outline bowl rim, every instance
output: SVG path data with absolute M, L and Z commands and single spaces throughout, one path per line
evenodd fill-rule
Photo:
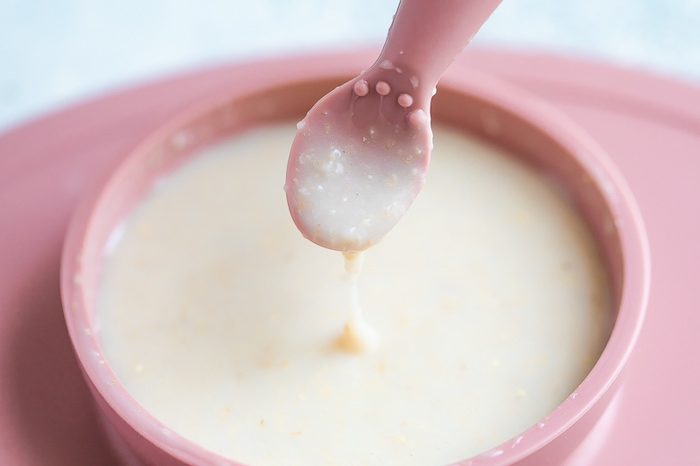
M 472 70 L 461 69 L 446 73 L 440 83 L 439 90 L 459 93 L 491 103 L 494 107 L 529 123 L 548 138 L 556 141 L 593 172 L 593 180 L 599 185 L 608 205 L 615 215 L 615 225 L 622 250 L 623 274 L 622 293 L 616 319 L 606 346 L 588 375 L 571 395 L 538 424 L 500 445 L 469 459 L 464 464 L 509 464 L 526 458 L 551 443 L 587 413 L 617 381 L 634 348 L 643 324 L 648 300 L 651 272 L 649 247 L 641 214 L 627 183 L 601 147 L 570 118 L 546 102 L 496 77 Z M 106 172 L 82 198 L 69 223 L 61 259 L 60 284 L 64 315 L 72 344 L 87 382 L 99 402 L 104 402 L 135 431 L 149 443 L 180 461 L 190 464 L 240 464 L 233 460 L 219 455 L 174 432 L 140 407 L 123 386 L 107 361 L 103 360 L 101 346 L 90 320 L 88 300 L 81 280 L 85 253 L 84 247 L 100 200 L 110 182 L 127 162 L 144 156 L 161 141 L 168 139 L 190 123 L 229 102 L 302 83 L 335 80 L 341 83 L 353 77 L 362 63 L 370 63 L 375 51 L 295 56 L 239 64 L 240 79 L 218 95 L 197 102 L 171 118 L 124 155 L 116 164 L 116 169 Z

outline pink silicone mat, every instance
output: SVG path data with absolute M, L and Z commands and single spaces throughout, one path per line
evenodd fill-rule
M 700 346 L 700 162 L 700 87 L 602 64 L 545 55 L 471 49 L 453 66 L 451 74 L 470 66 L 496 75 L 536 94 L 563 110 L 590 132 L 610 154 L 627 179 L 639 203 L 647 225 L 652 255 L 652 282 L 648 317 L 637 348 L 630 362 L 623 387 L 589 437 L 585 439 L 567 464 L 625 465 L 700 464 L 700 369 L 697 363 Z M 120 92 L 50 115 L 0 137 L 0 389 L 0 465 L 108 465 L 114 462 L 99 433 L 88 392 L 75 360 L 63 320 L 59 294 L 58 275 L 61 244 L 71 212 L 83 189 L 125 152 L 172 115 L 198 101 L 225 94 L 241 73 L 265 73 L 265 63 L 232 65 L 157 82 Z M 372 62 L 373 53 L 357 52 L 342 57 L 363 67 Z

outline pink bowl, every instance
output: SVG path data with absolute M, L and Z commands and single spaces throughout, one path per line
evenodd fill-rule
M 337 85 L 349 79 L 372 60 L 368 54 L 331 55 L 294 58 L 240 65 L 240 75 L 226 97 L 202 104 L 172 120 L 129 153 L 108 176 L 87 195 L 75 213 L 67 235 L 62 258 L 61 288 L 65 317 L 74 348 L 101 415 L 102 423 L 118 456 L 125 464 L 236 464 L 176 434 L 144 410 L 128 393 L 102 354 L 95 314 L 105 244 L 116 225 L 147 191 L 156 176 L 191 155 L 198 148 L 252 126 L 280 120 L 300 119 L 316 100 Z M 633 349 L 644 318 L 650 277 L 649 253 L 642 221 L 627 185 L 601 149 L 581 129 L 562 114 L 541 101 L 490 76 L 463 71 L 447 73 L 433 102 L 433 120 L 459 127 L 507 149 L 558 182 L 566 190 L 588 224 L 602 252 L 610 278 L 615 313 L 612 334 L 596 365 L 573 393 L 550 414 L 528 430 L 497 447 L 460 463 L 465 465 L 526 464 L 561 464 L 590 433 L 616 391 L 625 365 Z

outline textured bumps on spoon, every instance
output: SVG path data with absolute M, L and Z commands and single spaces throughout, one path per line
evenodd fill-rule
M 394 88 L 388 82 L 381 80 L 373 82 L 363 75 L 336 89 L 316 104 L 299 126 L 299 131 L 292 147 L 285 188 L 290 211 L 297 226 L 304 236 L 323 247 L 343 251 L 361 251 L 379 242 L 405 213 L 425 183 L 432 141 L 428 111 L 412 107 L 414 102 L 409 89 Z M 410 76 L 405 82 L 410 86 Z

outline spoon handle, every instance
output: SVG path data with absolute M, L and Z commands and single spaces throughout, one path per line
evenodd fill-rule
M 401 0 L 389 31 L 385 45 L 375 65 L 390 70 L 399 70 L 403 74 L 409 73 L 414 91 L 414 95 L 420 99 L 430 98 L 439 79 L 455 58 L 469 42 L 502 0 Z

